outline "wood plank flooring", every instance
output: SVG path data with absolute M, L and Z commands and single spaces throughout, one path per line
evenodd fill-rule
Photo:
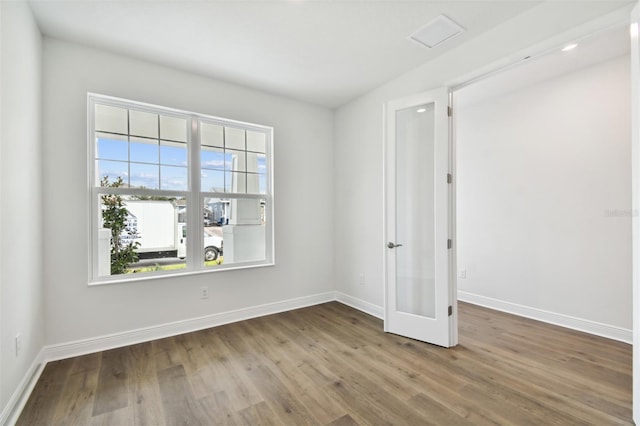
M 341 304 L 334 302 L 178 336 L 50 363 L 46 367 L 18 421 L 18 425 L 342 425 L 631 425 L 631 345 L 616 342 L 467 304 L 459 303 L 460 343 L 456 348 L 445 349 L 382 332 L 382 321 Z

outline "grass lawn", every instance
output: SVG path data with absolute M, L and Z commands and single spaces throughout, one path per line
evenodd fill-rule
M 126 273 L 141 273 L 157 271 L 164 271 L 184 269 L 186 266 L 186 262 L 182 262 L 184 263 L 179 263 L 167 265 L 160 265 L 158 264 L 151 266 L 136 268 L 129 268 Z M 219 265 L 223 263 L 223 258 L 222 256 L 217 259 L 212 261 L 206 261 L 204 266 L 214 266 Z

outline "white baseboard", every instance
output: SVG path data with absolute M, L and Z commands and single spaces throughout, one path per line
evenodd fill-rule
M 335 294 L 335 300 L 339 302 L 361 311 L 378 318 L 383 319 L 384 317 L 384 311 L 383 307 L 370 303 L 358 298 L 336 291 Z
M 338 291 L 330 292 L 251 307 L 180 321 L 103 336 L 44 347 L 34 360 L 26 374 L 0 415 L 0 425 L 13 425 L 21 412 L 47 362 L 96 352 L 181 334 L 263 316 L 333 301 L 337 301 L 378 318 L 384 318 L 384 311 L 382 307 Z M 464 292 L 458 290 L 458 300 L 585 332 L 628 343 L 632 343 L 632 334 L 631 330 L 621 328 L 560 314 Z
M 200 317 L 102 336 L 59 344 L 47 346 L 43 349 L 43 360 L 47 362 L 106 350 L 158 339 L 177 335 L 231 323 L 277 313 L 333 301 L 337 301 L 371 315 L 383 319 L 383 308 L 379 306 L 340 292 L 328 292 L 320 294 L 293 299 Z
M 204 329 L 235 322 L 310 306 L 337 300 L 335 292 L 325 293 L 261 305 L 190 319 L 107 335 L 59 344 L 46 346 L 41 350 L 16 390 L 0 414 L 0 425 L 13 425 L 17 420 L 47 362 L 73 357 L 167 337 Z
M 81 340 L 48 346 L 44 347 L 44 361 L 58 360 L 139 343 L 191 332 L 244 320 L 319 304 L 335 300 L 334 291 L 320 294 L 261 305 L 164 324 Z
M 14 425 L 27 401 L 41 374 L 46 364 L 44 361 L 44 348 L 36 356 L 23 378 L 0 414 L 0 425 Z
M 458 290 L 458 300 L 513 314 L 556 325 L 592 334 L 611 339 L 631 344 L 633 340 L 632 330 L 600 323 L 588 320 L 557 313 L 504 301 Z
M 167 337 L 259 317 L 333 301 L 338 301 L 370 314 L 378 317 L 382 317 L 382 308 L 356 298 L 334 291 L 325 293 L 261 305 L 169 323 L 102 336 L 59 344 L 46 346 L 42 349 L 11 398 L 0 415 L 0 425 L 12 425 L 16 421 L 31 393 L 47 362 L 73 357 Z

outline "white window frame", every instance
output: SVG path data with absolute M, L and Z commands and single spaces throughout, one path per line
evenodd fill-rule
M 87 93 L 87 164 L 89 235 L 88 279 L 89 285 L 96 285 L 127 282 L 188 275 L 270 266 L 275 264 L 274 224 L 273 147 L 273 127 L 265 126 L 135 101 L 93 93 Z M 131 188 L 111 188 L 97 186 L 96 165 L 95 118 L 95 104 L 136 110 L 187 119 L 188 128 L 187 148 L 188 156 L 188 190 L 184 191 Z M 115 194 L 149 196 L 185 197 L 187 205 L 187 245 L 186 268 L 173 271 L 160 271 L 130 274 L 98 276 L 98 230 L 101 225 L 101 194 Z M 224 192 L 201 192 L 200 121 L 213 124 L 264 133 L 266 137 L 266 163 L 267 167 L 266 186 L 266 194 L 255 194 Z M 213 266 L 205 266 L 203 240 L 204 226 L 202 216 L 204 198 L 244 199 L 265 199 L 265 259 L 260 261 L 242 262 Z

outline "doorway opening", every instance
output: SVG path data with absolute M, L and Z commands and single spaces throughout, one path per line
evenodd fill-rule
M 630 343 L 632 339 L 631 196 L 631 170 L 629 42 L 628 26 L 608 30 L 583 41 L 571 51 L 562 51 L 562 45 L 554 52 L 535 60 L 530 60 L 454 91 L 456 160 L 458 296 L 461 300 Z

